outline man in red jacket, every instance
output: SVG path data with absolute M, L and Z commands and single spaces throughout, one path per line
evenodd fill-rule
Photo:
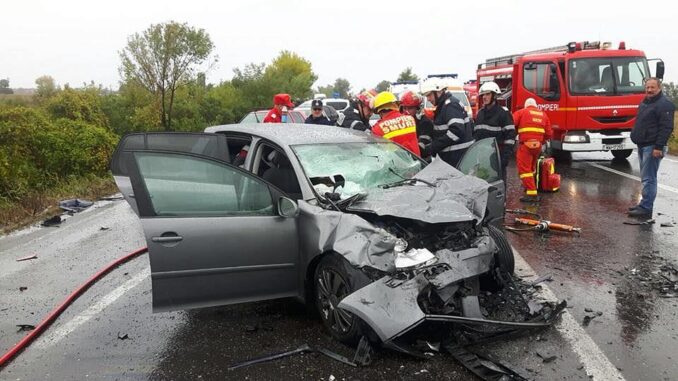
M 263 123 L 282 123 L 283 108 L 291 109 L 294 108 L 294 104 L 291 102 L 291 98 L 289 94 L 276 94 L 273 99 L 274 107 L 268 112 L 263 121 Z
M 542 150 L 542 145 L 552 138 L 552 132 L 550 120 L 546 114 L 538 109 L 536 102 L 533 98 L 528 98 L 525 102 L 525 107 L 517 111 L 513 114 L 513 120 L 516 127 L 519 140 L 519 144 L 516 155 L 516 162 L 520 178 L 526 194 L 519 199 L 523 202 L 538 202 L 539 198 L 535 181 L 535 174 L 537 162 Z
M 420 152 L 417 135 L 416 126 L 416 122 L 412 116 L 403 114 L 399 110 L 398 101 L 395 95 L 389 92 L 382 92 L 377 95 L 374 100 L 374 109 L 381 119 L 371 128 L 374 135 L 380 136 L 398 143 L 416 155 L 420 157 Z

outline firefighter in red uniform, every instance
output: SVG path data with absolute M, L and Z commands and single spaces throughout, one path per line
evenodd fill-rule
M 400 109 L 402 113 L 414 117 L 416 124 L 416 128 L 421 156 L 423 158 L 428 160 L 430 156 L 430 146 L 432 142 L 433 128 L 433 122 L 428 117 L 424 115 L 421 109 L 422 102 L 422 98 L 418 95 L 411 91 L 406 91 L 401 95 L 400 102 Z
M 390 92 L 381 92 L 374 98 L 374 109 L 381 119 L 372 127 L 372 134 L 394 141 L 418 156 L 420 156 L 416 127 L 416 122 L 412 116 L 403 114 L 399 111 L 398 101 L 396 96 Z
M 273 99 L 274 107 L 268 112 L 263 121 L 263 123 L 283 123 L 282 117 L 284 112 L 283 108 L 291 109 L 294 108 L 294 104 L 291 102 L 291 98 L 289 94 L 276 94 Z
M 540 201 L 537 190 L 535 179 L 537 161 L 542 151 L 542 147 L 552 136 L 552 132 L 550 120 L 546 114 L 538 109 L 536 102 L 533 98 L 528 98 L 525 102 L 525 107 L 517 111 L 513 114 L 513 118 L 517 131 L 519 139 L 519 144 L 516 156 L 516 163 L 520 179 L 525 190 L 525 195 L 519 199 L 523 202 L 536 202 Z

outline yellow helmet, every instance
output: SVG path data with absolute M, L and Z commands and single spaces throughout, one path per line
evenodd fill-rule
M 398 100 L 396 96 L 392 93 L 387 91 L 385 91 L 378 94 L 377 95 L 374 100 L 374 109 L 378 112 L 384 109 L 398 110 L 398 106 L 397 104 Z

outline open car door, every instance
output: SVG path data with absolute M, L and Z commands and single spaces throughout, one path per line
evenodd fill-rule
M 154 149 L 121 141 L 112 162 L 112 168 L 123 169 L 127 176 L 148 245 L 152 278 L 153 311 L 161 311 L 205 307 L 299 295 L 298 244 L 295 216 L 288 211 L 297 207 L 292 201 L 283 197 L 281 192 L 253 174 L 231 165 L 223 154 L 224 147 L 215 139 L 226 139 L 218 134 L 192 134 L 190 139 L 174 134 L 162 134 L 166 144 L 163 150 Z M 204 155 L 210 150 L 204 149 L 198 154 L 189 151 L 185 144 L 189 139 L 198 144 L 215 144 L 210 155 Z M 135 137 L 137 143 L 150 140 L 146 133 L 141 138 Z M 282 205 L 288 208 L 287 214 L 281 210 Z M 177 135 L 182 144 L 172 140 Z
M 496 224 L 501 224 L 503 220 L 505 212 L 505 188 L 498 146 L 495 138 L 487 138 L 478 141 L 471 145 L 458 163 L 457 168 L 465 174 L 477 177 L 486 181 L 490 184 L 487 206 L 487 211 L 486 220 L 491 223 Z

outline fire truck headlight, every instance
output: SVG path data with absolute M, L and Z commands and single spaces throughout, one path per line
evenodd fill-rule
M 589 141 L 588 135 L 578 134 L 569 134 L 564 137 L 564 138 L 563 142 L 568 143 L 588 143 Z

